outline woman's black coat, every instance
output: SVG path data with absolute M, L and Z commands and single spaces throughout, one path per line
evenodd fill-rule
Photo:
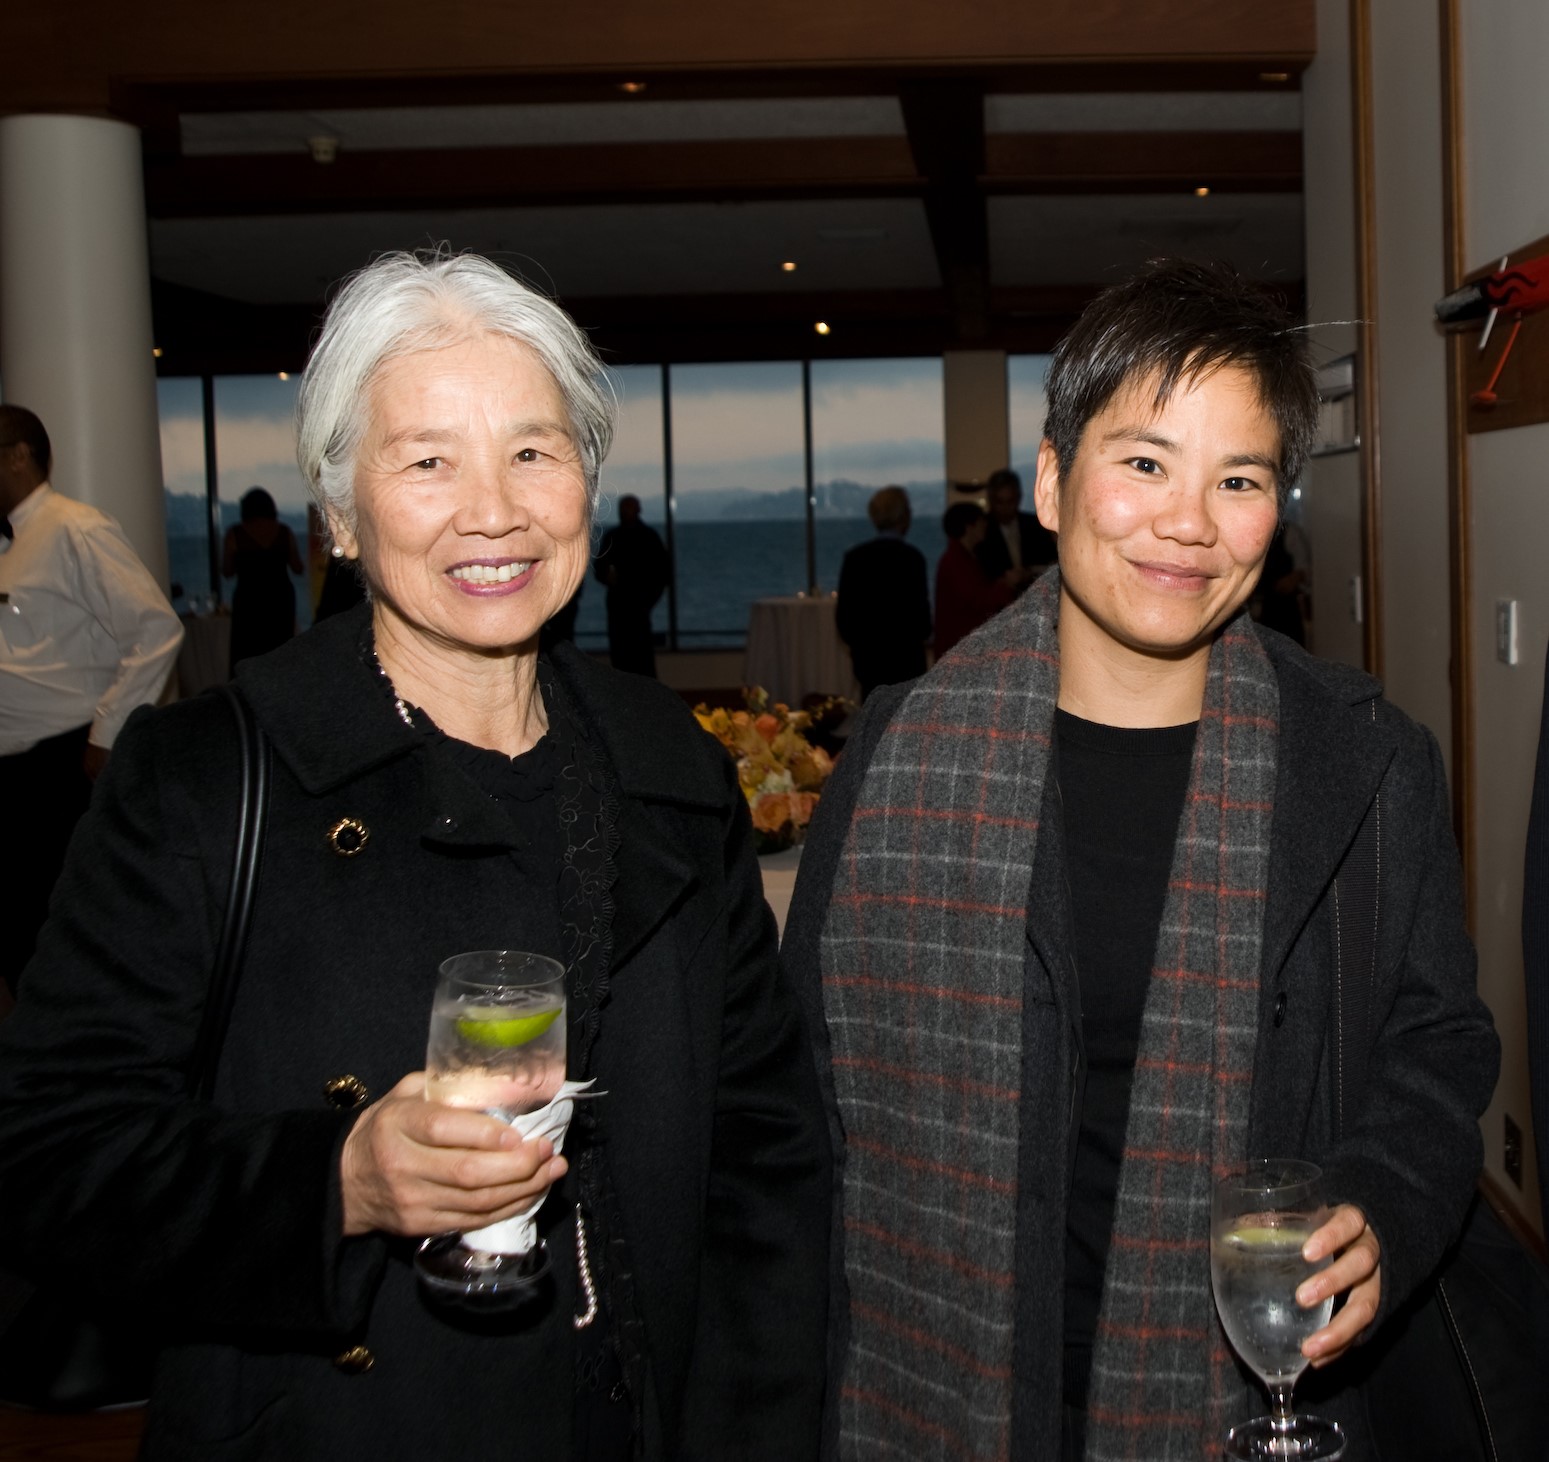
M 377 1098 L 422 1064 L 437 963 L 460 950 L 502 946 L 515 896 L 509 819 L 400 721 L 359 653 L 365 609 L 330 620 L 237 676 L 274 747 L 274 785 L 258 906 L 212 1105 L 183 1096 L 231 867 L 239 773 L 230 709 L 212 696 L 135 717 L 123 734 L 73 849 L 16 1014 L 0 1030 L 0 1242 L 9 1264 L 58 1289 L 119 1298 L 170 1339 L 159 1366 L 146 1452 L 150 1458 L 520 1458 L 537 1409 L 571 1406 L 540 1381 L 529 1339 L 457 1331 L 419 1304 L 405 1241 L 341 1237 L 338 1152 L 355 1116 L 329 1103 L 327 1083 L 349 1074 Z M 629 1248 L 648 1361 L 646 1456 L 795 1458 L 814 1453 L 823 1374 L 830 1169 L 822 1111 L 801 1020 L 779 968 L 742 799 L 727 757 L 656 682 L 605 670 L 566 647 L 554 658 L 555 683 L 609 774 L 617 843 L 611 898 L 611 973 L 593 1063 L 605 1104 L 604 1140 Z M 326 834 L 344 816 L 370 830 L 363 852 L 340 857 Z M 335 1364 L 350 1346 L 366 1346 L 376 1362 L 364 1372 Z

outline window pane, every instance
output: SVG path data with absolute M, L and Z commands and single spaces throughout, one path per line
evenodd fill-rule
M 1011 465 L 1022 476 L 1024 489 L 1024 511 L 1031 511 L 1032 490 L 1036 476 L 1036 461 L 1047 410 L 1044 383 L 1052 355 L 1008 355 L 1007 366 Z
M 157 379 L 157 393 L 169 568 L 174 605 L 180 612 L 202 608 L 217 589 L 211 580 L 210 527 L 207 496 L 202 387 L 199 377 Z
M 811 368 L 818 583 L 825 591 L 836 588 L 845 550 L 874 536 L 866 505 L 877 488 L 897 484 L 908 491 L 914 515 L 909 538 L 925 554 L 932 579 L 936 562 L 945 546 L 939 523 L 945 504 L 943 370 L 941 358 L 816 361 Z
M 680 647 L 743 644 L 752 601 L 762 597 L 795 593 L 806 588 L 805 533 L 805 476 L 801 368 L 797 362 L 673 366 L 670 376 L 671 393 L 675 552 Z
M 642 519 L 666 541 L 665 478 L 661 366 L 612 367 L 608 372 L 618 398 L 618 422 L 614 442 L 602 470 L 602 494 L 593 536 L 595 548 L 603 532 L 617 520 L 618 499 L 631 493 L 641 501 Z M 605 587 L 590 577 L 584 587 L 577 620 L 577 644 L 585 649 L 607 649 Z M 653 632 L 664 636 L 668 623 L 668 602 L 665 593 L 652 612 Z
M 300 378 L 258 375 L 217 377 L 214 384 L 216 456 L 222 534 L 238 521 L 240 497 L 252 487 L 264 487 L 275 500 L 280 521 L 290 527 L 305 566 L 308 546 L 307 517 L 308 495 L 295 460 L 294 410 Z M 313 604 L 309 575 L 289 575 L 295 594 L 295 620 L 298 630 L 311 624 Z M 228 601 L 235 584 L 225 581 Z

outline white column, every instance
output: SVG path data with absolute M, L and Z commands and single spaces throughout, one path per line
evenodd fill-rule
M 140 140 L 137 129 L 116 121 L 75 116 L 23 115 L 0 118 L 0 385 L 6 401 L 36 411 L 50 434 L 54 458 L 51 481 L 61 492 L 93 504 L 116 518 L 152 573 L 166 586 L 167 561 Z
M 982 484 L 992 472 L 1009 464 L 1009 413 L 1006 356 L 1002 350 L 945 351 L 943 359 L 945 453 L 950 496 L 950 483 Z

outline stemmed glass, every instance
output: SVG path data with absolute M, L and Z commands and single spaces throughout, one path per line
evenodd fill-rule
M 1213 1193 L 1211 1243 L 1212 1282 L 1217 1307 L 1226 1333 L 1238 1355 L 1267 1384 L 1273 1413 L 1230 1429 L 1225 1452 L 1235 1459 L 1332 1459 L 1342 1456 L 1346 1439 L 1339 1425 L 1310 1415 L 1291 1413 L 1293 1387 L 1307 1364 L 1301 1343 L 1330 1320 L 1333 1298 L 1306 1309 L 1294 1298 L 1299 1284 L 1331 1262 L 1331 1255 L 1311 1264 L 1302 1257 L 1302 1246 L 1329 1216 L 1322 1195 L 1322 1170 L 1307 1162 L 1271 1159 L 1256 1161 L 1217 1180 Z
M 562 1091 L 566 1066 L 566 1003 L 562 965 L 547 957 L 514 950 L 490 950 L 458 955 L 442 963 L 433 1005 L 426 1062 L 426 1098 L 449 1105 L 480 1110 L 511 1123 L 546 1106 Z M 536 1236 L 534 1217 L 541 1200 L 525 1213 L 471 1232 L 436 1235 L 422 1242 L 414 1264 L 424 1285 L 440 1300 L 485 1310 L 524 1300 L 549 1267 L 546 1244 Z

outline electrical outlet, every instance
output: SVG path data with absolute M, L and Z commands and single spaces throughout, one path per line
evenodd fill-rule
M 1520 1126 L 1508 1115 L 1504 1115 L 1504 1143 L 1503 1164 L 1506 1174 L 1520 1190 L 1523 1184 L 1523 1169 L 1522 1136 Z
M 1499 662 L 1509 666 L 1518 665 L 1518 600 L 1498 599 L 1495 603 L 1496 645 L 1496 656 Z

